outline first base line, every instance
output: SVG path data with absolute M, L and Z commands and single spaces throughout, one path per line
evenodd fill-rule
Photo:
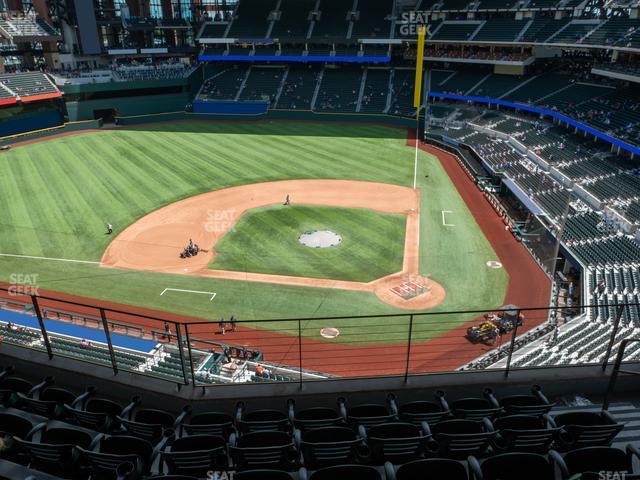
M 164 295 L 167 291 L 181 292 L 199 294 L 203 294 L 210 295 L 210 303 L 216 297 L 217 293 L 215 292 L 197 291 L 193 290 L 189 290 L 172 288 L 165 288 L 160 295 L 160 296 Z
M 98 265 L 101 263 L 96 261 L 79 260 L 71 259 L 57 258 L 37 256 L 26 255 L 12 254 L 0 253 L 0 257 L 7 257 L 29 259 L 41 260 L 74 263 L 87 264 Z

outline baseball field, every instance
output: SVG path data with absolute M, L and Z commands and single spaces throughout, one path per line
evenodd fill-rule
M 37 279 L 37 288 L 210 320 L 233 315 L 243 320 L 389 314 L 426 310 L 401 305 L 403 298 L 380 279 L 392 277 L 400 284 L 419 276 L 432 300 L 428 311 L 487 310 L 503 305 L 510 276 L 504 268 L 488 268 L 487 262 L 500 260 L 438 156 L 420 150 L 414 191 L 414 149 L 407 144 L 407 130 L 376 125 L 290 122 L 191 122 L 155 124 L 80 133 L 21 144 L 0 156 L 0 280 L 9 283 L 26 276 Z M 406 340 L 406 329 L 364 319 L 334 321 L 331 326 L 349 330 L 364 342 L 392 342 Z M 437 329 L 416 329 L 416 338 L 426 339 L 470 321 L 475 315 L 456 314 L 440 317 Z M 298 241 L 302 233 L 328 230 L 340 236 L 340 244 L 325 248 L 311 248 Z M 182 260 L 178 256 L 191 237 L 207 252 Z M 312 325 L 302 334 L 317 338 L 319 329 Z M 112 235 L 105 234 L 107 222 L 115 227 Z M 277 328 L 270 324 L 255 324 L 263 328 Z M 290 193 L 291 205 L 282 204 Z

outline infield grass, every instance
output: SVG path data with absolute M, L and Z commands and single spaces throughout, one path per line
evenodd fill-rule
M 250 211 L 237 222 L 232 231 L 226 234 L 215 246 L 217 255 L 211 265 L 214 269 L 364 282 L 368 282 L 402 270 L 406 219 L 404 215 L 385 214 L 365 209 L 358 209 L 291 205 L 261 208 Z M 297 238 L 305 232 L 313 230 L 330 230 L 341 236 L 342 242 L 336 246 L 324 248 L 311 248 L 300 243 Z
M 73 135 L 15 148 L 0 155 L 0 253 L 98 261 L 112 237 L 104 234 L 104 223 L 113 223 L 116 234 L 143 215 L 177 200 L 204 192 L 237 185 L 276 180 L 314 178 L 350 179 L 412 186 L 414 150 L 406 146 L 406 130 L 375 125 L 320 124 L 291 122 L 224 123 L 220 122 L 180 122 Z M 211 319 L 234 314 L 241 319 L 312 317 L 405 313 L 379 301 L 373 293 L 299 287 L 192 277 L 184 275 L 106 269 L 98 266 L 0 256 L 0 280 L 9 281 L 17 274 L 37 274 L 39 288 Z M 433 311 L 500 307 L 509 277 L 504 270 L 488 269 L 484 263 L 497 257 L 437 159 L 420 151 L 418 185 L 421 192 L 421 271 L 446 287 L 446 300 Z M 358 336 L 359 341 L 389 342 L 406 340 L 406 320 L 397 324 L 366 319 L 340 320 L 332 325 Z M 470 319 L 472 315 L 449 315 L 414 323 L 414 338 L 429 338 Z M 218 292 L 214 302 L 187 294 L 159 295 L 167 287 Z M 442 225 L 441 210 L 451 211 L 447 218 L 455 227 Z M 317 338 L 319 330 L 312 324 L 304 333 Z M 380 256 L 370 260 L 372 273 L 380 261 Z M 262 323 L 261 328 L 277 328 Z

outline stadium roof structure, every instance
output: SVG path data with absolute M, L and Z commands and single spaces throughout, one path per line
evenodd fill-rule
M 24 16 L 7 16 L 0 18 L 0 35 L 13 43 L 52 41 L 57 41 L 62 38 L 51 25 L 39 18 Z

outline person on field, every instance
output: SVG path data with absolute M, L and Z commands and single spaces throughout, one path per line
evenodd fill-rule
M 226 326 L 224 318 L 221 318 L 219 322 L 220 331 L 222 335 L 225 335 L 225 330 Z
M 231 325 L 231 331 L 234 332 L 236 331 L 236 327 L 237 321 L 236 317 L 233 315 L 232 314 L 229 321 Z
M 286 198 L 284 205 L 290 205 L 290 194 L 289 196 L 287 193 Z
M 112 234 L 113 230 L 113 225 L 111 223 L 107 223 L 107 234 Z

